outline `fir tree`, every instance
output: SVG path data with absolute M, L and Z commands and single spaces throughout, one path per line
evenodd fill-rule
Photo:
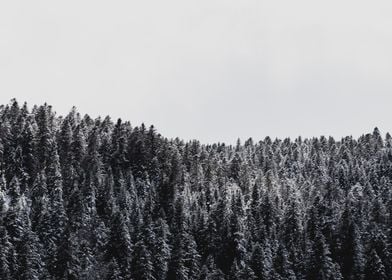
M 387 274 L 386 276 L 385 268 L 381 260 L 377 254 L 375 250 L 371 250 L 370 256 L 366 265 L 365 275 L 364 279 L 368 280 L 373 279 L 379 279 L 381 280 L 388 279 Z

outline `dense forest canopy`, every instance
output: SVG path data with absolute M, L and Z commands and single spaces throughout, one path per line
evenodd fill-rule
M 267 279 L 392 279 L 392 139 L 390 135 L 382 136 L 377 129 L 356 139 L 348 137 L 339 140 L 323 137 L 307 139 L 266 139 L 256 142 L 251 139 L 233 146 L 222 144 L 204 145 L 197 141 L 185 142 L 179 139 L 168 139 L 157 133 L 153 127 L 135 126 L 121 120 L 112 121 L 110 117 L 93 119 L 87 115 L 82 116 L 74 109 L 65 117 L 57 116 L 49 105 L 28 107 L 14 100 L 0 109 L 0 279 L 122 279 L 147 280 L 226 279 L 230 280 Z

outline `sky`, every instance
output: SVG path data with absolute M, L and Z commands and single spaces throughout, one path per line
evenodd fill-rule
M 371 132 L 376 125 L 384 133 L 392 130 L 392 1 L 334 0 L 327 1 L 309 0 L 236 0 L 156 0 L 135 1 L 69 0 L 5 0 L 0 2 L 0 104 L 8 103 L 11 98 L 31 104 L 50 103 L 59 114 L 65 114 L 75 105 L 81 113 L 93 117 L 110 115 L 114 119 L 120 117 L 136 125 L 143 122 L 147 125 L 154 124 L 160 133 L 168 138 L 198 139 L 205 143 L 220 142 L 235 143 L 237 138 L 261 140 L 268 135 L 273 138 L 330 135 L 338 138 L 348 135 L 358 136 Z

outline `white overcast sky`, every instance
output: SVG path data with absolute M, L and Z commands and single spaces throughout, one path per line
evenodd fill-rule
M 378 126 L 382 132 L 392 131 L 392 1 L 332 0 L 328 1 L 306 0 L 197 0 L 133 1 L 69 0 L 65 1 L 47 0 L 1 0 L 0 8 L 0 103 L 6 103 L 13 97 L 31 104 L 51 103 L 59 114 L 65 114 L 74 105 L 83 113 L 87 113 L 94 117 L 108 114 L 115 118 L 120 117 L 135 124 L 154 124 L 164 136 L 213 142 L 223 141 L 233 143 L 239 137 L 244 139 L 250 136 L 257 140 L 269 135 L 273 137 L 333 135 L 338 138 L 345 135 L 359 136 Z

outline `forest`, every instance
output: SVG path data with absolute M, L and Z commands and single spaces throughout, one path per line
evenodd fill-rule
M 378 128 L 357 138 L 349 136 L 339 139 L 329 137 L 272 139 L 268 137 L 258 142 L 251 138 L 231 146 L 221 143 L 211 144 L 167 138 L 159 134 L 155 128 L 106 117 L 93 118 L 79 114 L 75 107 L 65 116 L 59 116 L 49 104 L 30 106 L 13 101 L 0 107 L 0 280 L 66 279 L 141 280 L 284 280 L 318 279 L 327 280 L 385 280 L 392 279 L 392 139 L 391 134 L 381 135 Z

